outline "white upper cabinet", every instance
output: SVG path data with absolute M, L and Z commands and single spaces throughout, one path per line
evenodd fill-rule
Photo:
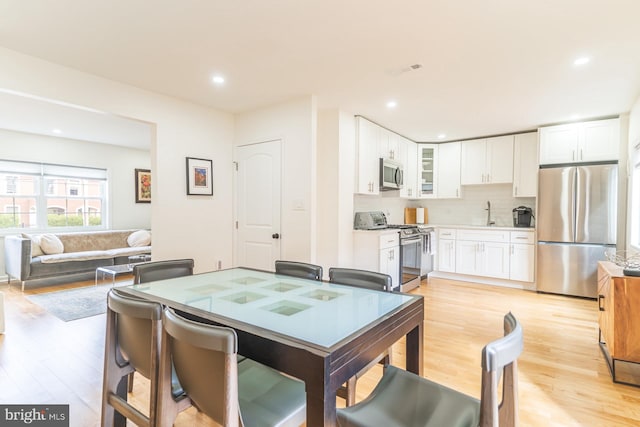
M 400 191 L 400 197 L 407 198 L 418 198 L 418 174 L 417 170 L 418 166 L 418 145 L 415 143 L 403 137 L 400 137 L 398 148 L 398 151 L 400 155 L 400 160 L 404 167 L 403 187 Z
M 434 144 L 420 144 L 418 151 L 418 195 L 422 198 L 433 198 L 436 194 L 436 168 L 438 152 L 438 146 Z
M 439 144 L 437 152 L 437 174 L 436 179 L 437 187 L 436 194 L 437 198 L 461 198 L 460 184 L 461 162 L 461 142 L 447 143 Z
M 379 126 L 375 125 L 378 129 L 379 132 L 378 147 L 379 158 L 389 159 L 397 161 L 401 161 L 400 156 L 399 149 L 400 141 L 401 137 L 397 134 Z
M 537 176 L 539 164 L 538 163 L 538 132 L 530 132 L 532 133 L 519 134 L 515 135 L 514 143 L 513 194 L 514 197 L 537 197 Z
M 378 144 L 380 137 L 380 132 L 381 128 L 373 123 L 361 117 L 356 117 L 357 149 L 356 157 L 357 161 L 356 188 L 356 193 L 363 194 L 379 194 L 379 166 Z
M 475 140 L 463 141 L 461 148 L 461 185 L 486 184 L 511 183 L 513 179 L 513 147 L 514 135 L 501 136 Z
M 618 160 L 619 156 L 619 119 L 611 119 L 544 127 L 539 129 L 540 135 L 540 164 L 553 164 L 587 162 L 597 161 Z

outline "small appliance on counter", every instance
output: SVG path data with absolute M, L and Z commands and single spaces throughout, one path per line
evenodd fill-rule
M 530 207 L 522 206 L 513 209 L 513 223 L 514 227 L 531 227 L 531 221 L 534 216 Z
M 384 213 L 380 211 L 373 211 L 369 212 L 356 212 L 354 219 L 354 230 L 370 230 L 383 229 L 387 228 L 387 221 L 386 217 Z

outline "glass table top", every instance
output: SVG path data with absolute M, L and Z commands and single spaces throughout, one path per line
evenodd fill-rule
M 318 346 L 328 348 L 362 328 L 407 303 L 421 296 L 375 291 L 348 286 L 295 278 L 268 272 L 236 268 L 124 287 L 152 296 L 261 328 Z

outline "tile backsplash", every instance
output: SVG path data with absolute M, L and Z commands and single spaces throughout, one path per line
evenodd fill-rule
M 389 223 L 395 224 L 404 223 L 404 207 L 424 207 L 428 209 L 428 222 L 432 224 L 453 225 L 486 225 L 487 217 L 487 201 L 491 201 L 491 218 L 497 226 L 513 226 L 512 213 L 513 208 L 524 205 L 533 208 L 535 217 L 535 198 L 513 198 L 511 184 L 496 184 L 492 185 L 462 186 L 462 199 L 435 199 L 413 200 L 402 199 L 398 197 L 397 192 L 389 192 L 376 196 L 354 195 L 354 211 L 384 211 Z M 534 220 L 532 225 L 536 225 Z

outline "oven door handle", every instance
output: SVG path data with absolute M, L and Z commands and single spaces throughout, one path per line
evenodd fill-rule
M 400 239 L 400 242 L 401 246 L 413 244 L 417 243 L 421 243 L 422 239 L 421 237 L 417 238 L 412 238 L 404 239 Z

